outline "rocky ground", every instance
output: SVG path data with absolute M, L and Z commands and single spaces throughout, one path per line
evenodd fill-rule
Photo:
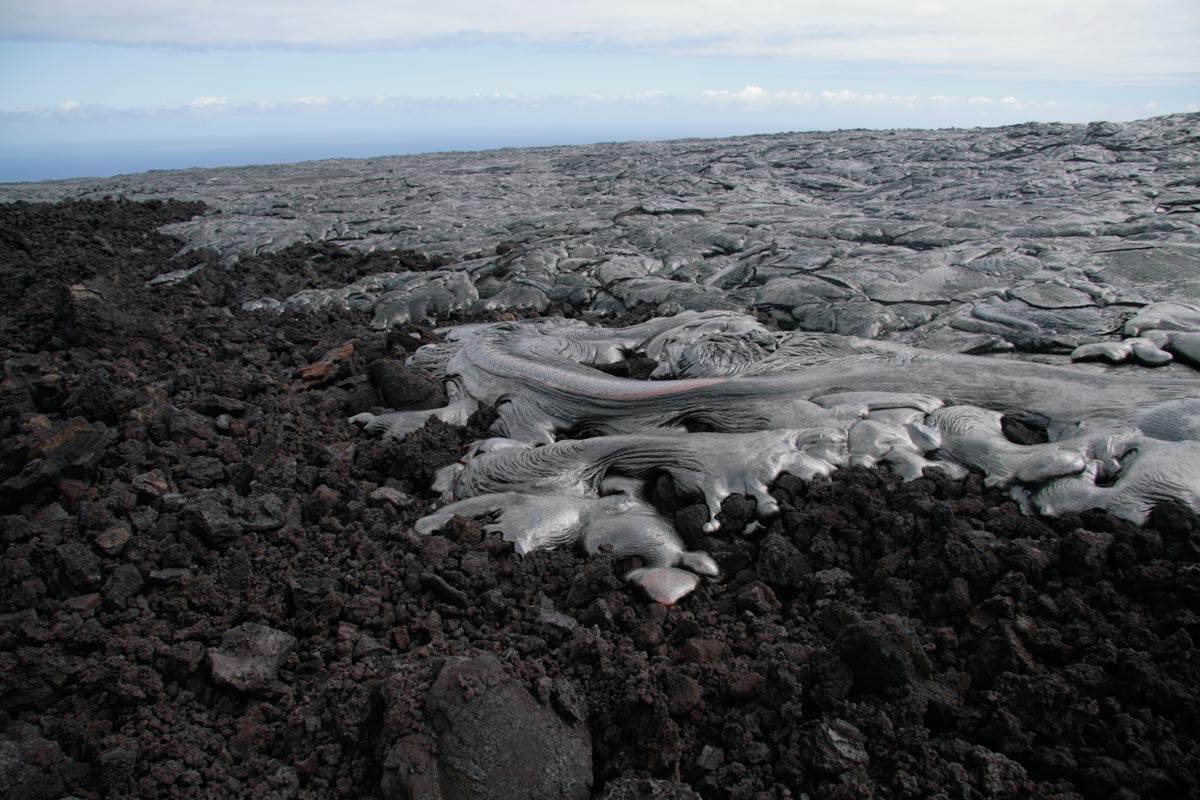
M 436 268 L 424 254 L 402 251 L 354 252 L 315 242 L 231 261 L 154 232 L 203 212 L 198 203 L 106 201 L 0 206 L 0 347 L 4 368 L 0 421 L 0 793 L 7 797 L 704 797 L 1171 798 L 1200 796 L 1200 615 L 1200 524 L 1189 512 L 1164 504 L 1141 529 L 1098 512 L 1044 520 L 1021 515 L 1012 501 L 973 476 L 956 483 L 935 472 L 906 484 L 884 470 L 847 469 L 808 485 L 785 475 L 773 488 L 784 512 L 767 526 L 752 525 L 753 500 L 729 498 L 720 536 L 702 533 L 703 509 L 681 501 L 670 510 L 690 543 L 713 552 L 725 574 L 671 609 L 643 601 L 617 578 L 632 565 L 560 551 L 517 557 L 506 542 L 465 521 L 439 537 L 414 534 L 411 523 L 430 509 L 433 470 L 457 459 L 490 422 L 482 411 L 465 430 L 434 422 L 397 444 L 363 437 L 344 419 L 359 410 L 438 404 L 440 388 L 396 363 L 436 333 L 418 324 L 377 332 L 365 311 L 273 314 L 238 310 L 245 299 L 343 285 L 370 273 Z M 517 313 L 574 313 L 565 304 Z M 643 375 L 650 365 L 639 360 L 619 367 Z

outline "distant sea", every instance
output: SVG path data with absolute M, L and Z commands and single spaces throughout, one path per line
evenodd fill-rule
M 374 132 L 362 135 L 350 134 L 319 138 L 262 137 L 208 141 L 65 143 L 0 143 L 0 182 L 38 181 L 82 177 L 102 177 L 156 170 L 286 163 L 333 158 L 362 158 L 419 153 L 595 143 L 599 142 L 725 136 L 737 133 L 727 128 L 679 130 L 665 126 L 606 130 L 553 129 L 537 130 L 460 130 L 386 136 Z
M 146 171 L 282 163 L 333 158 L 356 158 L 424 152 L 505 147 L 511 143 L 489 141 L 448 143 L 443 139 L 423 140 L 305 142 L 267 141 L 223 142 L 219 143 L 183 142 L 166 144 L 144 143 L 110 143 L 71 147 L 41 145 L 7 148 L 0 152 L 0 182 L 37 181 L 81 177 L 105 177 Z

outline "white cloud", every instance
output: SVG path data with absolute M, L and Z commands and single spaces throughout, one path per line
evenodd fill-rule
M 791 0 L 580 0 L 564 3 L 547 0 L 442 0 L 435 4 L 414 0 L 344 0 L 332 6 L 323 0 L 206 0 L 202 2 L 164 2 L 160 0 L 58 0 L 48 3 L 0 0 L 4 38 L 215 47 L 275 45 L 342 49 L 489 42 L 526 42 L 573 46 L 631 47 L 676 52 L 788 55 L 844 61 L 904 62 L 1025 75 L 1106 79 L 1194 78 L 1200 70 L 1195 54 L 1200 26 L 1200 5 L 1193 0 L 976 0 L 966 3 L 943 0 L 898 3 L 893 0 Z
M 789 90 L 770 91 L 756 85 L 747 85 L 743 89 L 734 91 L 709 89 L 702 92 L 701 96 L 709 101 L 739 103 L 748 106 L 757 106 L 762 107 L 778 104 L 815 104 L 839 106 L 844 105 L 899 105 L 912 106 L 921 99 L 915 96 L 895 95 L 884 93 L 861 93 L 848 90 L 824 90 L 816 92 Z
M 819 94 L 822 102 L 834 105 L 880 105 L 913 106 L 921 99 L 916 96 L 891 95 L 886 93 L 860 93 L 847 90 L 832 91 L 824 90 Z
M 939 94 L 929 97 L 929 102 L 934 105 L 942 107 L 985 107 L 990 106 L 993 102 L 991 97 L 979 95 L 973 96 L 948 96 Z
M 707 98 L 719 101 L 729 101 L 750 104 L 761 104 L 770 102 L 775 99 L 773 94 L 756 85 L 748 85 L 739 91 L 719 90 L 706 90 L 701 94 Z
M 951 96 L 939 94 L 926 97 L 914 95 L 899 95 L 882 92 L 864 93 L 844 89 L 838 90 L 823 90 L 815 92 L 786 90 L 782 91 L 771 91 L 756 85 L 749 85 L 740 90 L 705 90 L 700 94 L 704 99 L 714 102 L 735 103 L 750 107 L 764 108 L 770 105 L 795 104 L 807 104 L 829 106 L 866 106 L 915 108 L 927 106 L 942 108 L 981 108 L 993 105 L 993 100 L 985 96 Z M 1004 96 L 998 102 L 1002 107 L 1010 109 L 1031 108 L 1033 104 L 1012 96 Z M 1038 105 L 1049 108 L 1055 105 L 1052 100 Z
M 188 105 L 189 108 L 200 110 L 201 109 L 210 109 L 219 108 L 227 106 L 229 102 L 227 97 L 221 96 L 201 96 L 192 101 Z

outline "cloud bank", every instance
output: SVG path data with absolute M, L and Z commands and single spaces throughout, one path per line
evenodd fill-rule
M 0 120 L 25 118 L 90 119 L 113 117 L 210 117 L 217 115 L 240 113 L 357 111 L 407 107 L 416 105 L 450 107 L 501 105 L 535 107 L 548 107 L 620 105 L 672 105 L 695 103 L 735 106 L 744 109 L 773 109 L 801 106 L 831 108 L 988 109 L 1013 111 L 1037 108 L 1048 109 L 1058 105 L 1053 101 L 1030 102 L 1011 95 L 995 98 L 986 96 L 920 95 L 900 95 L 883 92 L 857 92 L 846 89 L 800 90 L 769 90 L 756 85 L 748 85 L 739 90 L 709 89 L 694 95 L 680 95 L 654 90 L 631 94 L 587 94 L 487 93 L 458 96 L 415 96 L 353 97 L 303 96 L 284 101 L 231 102 L 227 97 L 204 95 L 183 104 L 116 108 L 69 99 L 57 105 L 32 108 L 0 109 Z M 1151 104 L 1146 107 L 1153 110 L 1158 104 Z
M 9 40 L 42 40 L 195 47 L 308 47 L 333 49 L 507 43 L 642 49 L 693 54 L 785 55 L 837 61 L 896 62 L 1061 79 L 1193 80 L 1200 76 L 1200 61 L 1195 54 L 1200 36 L 1200 5 L 1193 0 L 1055 0 L 979 0 L 969 3 L 940 0 L 898 3 L 893 0 L 843 0 L 837 3 L 809 0 L 742 0 L 736 4 L 720 0 L 584 0 L 567 4 L 542 0 L 443 0 L 439 2 L 348 0 L 335 4 L 305 0 L 214 0 L 166 3 L 159 0 L 60 0 L 52 3 L 0 0 L 0 36 Z
M 805 91 L 787 90 L 771 91 L 756 85 L 748 85 L 740 90 L 705 90 L 701 97 L 710 102 L 732 104 L 751 109 L 788 105 L 834 107 L 893 107 L 911 109 L 927 108 L 940 109 L 998 109 L 1012 111 L 1055 108 L 1057 101 L 1029 101 L 1010 95 L 994 98 L 987 96 L 958 96 L 938 94 L 928 96 L 891 94 L 884 92 L 858 92 L 845 89 L 837 90 Z

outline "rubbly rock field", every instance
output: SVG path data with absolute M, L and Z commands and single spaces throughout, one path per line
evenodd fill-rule
M 8 199 L 94 198 L 0 205 L 0 795 L 16 797 L 745 798 L 1171 798 L 1200 796 L 1200 525 L 1185 490 L 1167 492 L 1140 526 L 1101 510 L 1027 515 L 1010 492 L 976 470 L 957 480 L 938 468 L 906 481 L 891 467 L 843 466 L 807 481 L 785 473 L 769 487 L 780 513 L 758 522 L 756 500 L 738 492 L 725 498 L 714 526 L 703 498 L 661 487 L 652 502 L 690 549 L 709 553 L 721 570 L 672 607 L 651 602 L 622 579 L 642 562 L 606 550 L 588 558 L 569 548 L 519 555 L 487 522 L 458 516 L 431 535 L 413 527 L 444 502 L 434 476 L 493 433 L 505 410 L 482 404 L 458 425 L 432 416 L 408 435 L 383 439 L 346 422 L 357 414 L 446 407 L 443 381 L 402 365 L 418 348 L 449 336 L 433 327 L 556 315 L 617 327 L 692 308 L 750 310 L 766 328 L 868 336 L 902 345 L 1067 367 L 1076 348 L 1109 342 L 1122 366 L 1074 365 L 1080 370 L 1191 381 L 1188 311 L 1198 301 L 1194 116 L 1117 126 L 1033 126 L 984 132 L 851 133 L 649 145 L 601 147 L 198 172 L 0 189 Z M 1021 448 L 1046 444 L 1046 419 L 1010 416 L 1004 434 Z M 647 378 L 659 364 L 641 352 L 602 367 L 612 376 Z M 543 205 L 545 186 L 571 187 L 613 199 Z M 717 218 L 732 238 L 689 249 Z M 717 195 L 768 194 L 755 213 Z M 389 230 L 365 218 L 354 203 L 388 209 Z M 185 200 L 99 199 L 104 192 Z M 858 215 L 834 231 L 830 214 Z M 658 193 L 625 203 L 652 182 Z

